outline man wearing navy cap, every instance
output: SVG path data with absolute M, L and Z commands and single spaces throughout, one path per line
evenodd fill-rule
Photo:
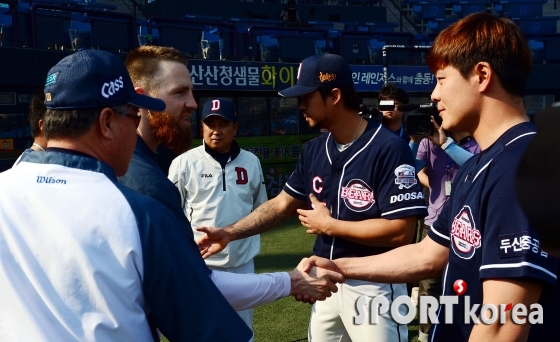
M 0 175 L 0 341 L 12 341 L 23 339 L 33 341 L 158 341 L 155 326 L 173 341 L 248 341 L 251 334 L 213 283 L 194 243 L 176 244 L 178 240 L 188 240 L 176 227 L 181 225 L 163 205 L 118 183 L 116 178 L 126 173 L 136 144 L 136 129 L 140 121 L 139 108 L 156 111 L 164 111 L 165 102 L 136 93 L 124 63 L 116 56 L 100 50 L 83 50 L 63 59 L 48 72 L 44 91 L 47 110 L 43 118 L 43 130 L 48 142 L 46 152 L 26 154 L 18 165 Z
M 153 46 L 142 46 L 129 53 L 125 63 L 138 93 L 156 95 L 166 103 L 165 113 L 141 109 L 138 113 L 143 117 L 137 130 L 138 135 L 134 154 L 127 173 L 119 178 L 119 182 L 158 201 L 170 209 L 181 224 L 174 227 L 187 237 L 189 244 L 194 244 L 193 232 L 189 221 L 183 210 L 180 192 L 161 170 L 156 161 L 157 157 L 155 152 L 160 143 L 168 147 L 186 150 L 189 145 L 190 129 L 189 119 L 193 110 L 198 107 L 193 95 L 193 87 L 186 59 L 181 52 L 171 47 Z M 208 270 L 211 279 L 231 305 L 237 310 L 245 310 L 290 295 L 306 294 L 315 299 L 322 300 L 338 289 L 334 282 L 342 282 L 343 278 L 339 273 L 318 269 L 306 274 L 299 266 L 290 272 L 280 272 L 260 274 L 241 274 L 212 270 Z M 234 120 L 234 113 L 232 103 L 223 101 L 219 103 L 214 102 L 211 107 L 212 113 L 223 115 Z M 214 138 L 210 138 L 209 143 L 221 152 L 223 132 L 217 131 Z M 203 172 L 195 177 L 191 175 L 191 180 L 200 177 L 210 181 L 219 175 Z M 228 124 L 230 134 L 232 138 L 234 123 Z M 205 210 L 210 210 L 212 204 L 205 203 Z M 189 295 L 198 296 L 198 292 L 194 291 Z M 207 118 L 206 122 L 215 117 L 214 115 Z M 181 245 L 183 241 L 177 240 L 176 244 Z M 244 182 L 244 177 L 239 182 Z
M 299 67 L 297 84 L 278 93 L 284 97 L 300 97 L 300 108 L 309 126 L 328 130 L 323 135 L 309 142 L 294 171 L 281 193 L 241 220 L 222 229 L 210 228 L 201 229 L 206 235 L 199 243 L 205 257 L 217 252 L 231 241 L 245 238 L 272 228 L 288 216 L 298 215 L 307 233 L 317 235 L 313 253 L 318 256 L 330 259 L 376 255 L 411 242 L 418 216 L 425 216 L 427 212 L 421 188 L 415 174 L 414 159 L 406 142 L 374 122 L 360 117 L 358 99 L 354 86 L 350 66 L 342 57 L 332 54 L 323 54 L 305 58 Z M 318 302 L 313 306 L 308 333 L 309 341 L 407 341 L 407 326 L 397 324 L 388 316 L 381 316 L 378 324 L 355 324 L 356 300 L 363 295 L 370 297 L 385 296 L 390 302 L 397 297 L 406 294 L 406 285 L 352 280 L 338 286 L 339 291 L 323 302 Z
M 224 226 L 241 219 L 267 200 L 265 184 L 259 159 L 252 153 L 241 149 L 234 138 L 238 128 L 238 120 L 233 102 L 220 98 L 209 100 L 204 106 L 202 112 L 203 144 L 185 153 L 173 160 L 169 173 L 169 178 L 175 185 L 181 194 L 183 211 L 193 227 L 208 226 Z M 255 235 L 250 237 L 233 242 L 223 251 L 206 259 L 206 263 L 211 269 L 236 273 L 254 273 L 254 257 L 260 253 L 260 235 Z M 237 311 L 248 326 L 252 327 L 253 309 Z M 193 229 L 195 240 L 204 234 Z

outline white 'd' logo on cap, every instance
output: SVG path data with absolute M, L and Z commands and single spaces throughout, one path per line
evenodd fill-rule
M 122 79 L 122 76 L 117 79 L 114 80 L 109 83 L 104 83 L 101 90 L 101 94 L 106 98 L 108 98 L 124 87 Z
M 299 66 L 298 71 L 297 78 L 299 81 L 300 75 L 300 74 L 302 67 L 302 63 L 300 63 Z
M 218 100 L 213 100 L 212 103 L 212 107 L 211 109 L 212 111 L 219 110 L 220 106 L 220 101 Z

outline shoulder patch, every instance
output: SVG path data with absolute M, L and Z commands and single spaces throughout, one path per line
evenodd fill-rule
M 395 180 L 395 184 L 399 186 L 399 190 L 404 188 L 408 189 L 417 184 L 417 180 L 415 176 L 415 167 L 410 165 L 404 164 L 397 167 L 394 172 L 395 176 L 396 176 Z

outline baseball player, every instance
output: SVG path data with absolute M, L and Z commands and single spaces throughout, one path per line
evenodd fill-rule
M 182 209 L 180 192 L 161 170 L 157 163 L 156 149 L 161 143 L 175 151 L 186 150 L 189 146 L 190 127 L 189 118 L 192 112 L 197 106 L 192 93 L 193 87 L 189 71 L 186 65 L 187 61 L 182 53 L 174 48 L 158 46 L 142 46 L 130 52 L 125 62 L 138 93 L 156 95 L 167 104 L 164 113 L 140 109 L 139 113 L 142 118 L 138 126 L 135 150 L 127 172 L 119 178 L 119 182 L 160 202 L 173 212 L 176 220 L 181 223 L 173 229 L 178 229 L 188 241 L 178 240 L 174 242 L 179 245 L 184 244 L 194 245 L 193 233 L 189 222 Z M 330 291 L 337 289 L 333 282 L 343 280 L 340 274 L 319 270 L 312 274 L 305 274 L 296 268 L 289 272 L 280 272 L 260 274 L 238 274 L 216 270 L 208 270 L 209 276 L 231 305 L 237 310 L 243 310 L 268 303 L 279 298 L 302 293 L 309 293 L 316 299 L 320 300 L 330 295 Z
M 204 106 L 202 112 L 203 141 L 202 145 L 183 154 L 173 160 L 169 172 L 169 178 L 175 185 L 181 194 L 183 209 L 192 226 L 224 226 L 241 219 L 267 200 L 267 195 L 260 162 L 254 154 L 241 149 L 234 139 L 238 127 L 237 116 L 233 102 L 220 98 L 209 100 Z M 206 259 L 206 263 L 211 269 L 237 273 L 255 273 L 253 258 L 260 252 L 260 235 L 255 235 L 250 237 L 233 242 L 223 251 Z M 252 327 L 253 309 L 238 311 L 248 326 Z M 195 240 L 204 234 L 193 230 Z
M 390 281 L 413 281 L 443 274 L 443 295 L 454 296 L 459 292 L 458 303 L 452 306 L 453 323 L 443 324 L 446 310 L 440 309 L 437 316 L 439 323 L 432 328 L 430 341 L 448 341 L 452 337 L 454 341 L 554 341 L 560 334 L 559 315 L 560 290 L 557 284 L 559 261 L 541 249 L 541 238 L 529 223 L 516 197 L 514 183 L 516 169 L 525 150 L 535 133 L 534 125 L 529 122 L 522 101 L 525 85 L 531 69 L 531 51 L 519 27 L 512 20 L 483 13 L 476 13 L 463 18 L 440 33 L 435 40 L 428 57 L 428 64 L 438 81 L 431 96 L 438 104 L 443 128 L 450 131 L 468 131 L 479 144 L 481 153 L 468 159 L 459 170 L 453 183 L 451 195 L 426 238 L 417 244 L 402 247 L 381 255 L 363 258 L 343 259 L 335 261 L 348 278 Z M 542 324 L 529 324 L 527 314 L 542 317 Z M 494 320 L 481 323 L 492 316 L 488 310 L 482 310 L 482 304 L 496 309 Z M 518 303 L 527 309 L 521 314 Z M 531 308 L 537 302 L 542 309 Z
M 258 208 L 251 214 L 237 222 L 222 229 L 204 227 L 199 230 L 208 233 L 199 243 L 205 256 L 216 252 L 230 241 L 246 237 L 271 228 L 286 217 L 297 213 L 308 234 L 317 234 L 313 254 L 327 258 L 356 257 L 379 254 L 398 246 L 410 243 L 414 234 L 417 216 L 426 215 L 426 207 L 414 168 L 414 159 L 406 142 L 384 128 L 378 123 L 361 118 L 358 113 L 359 103 L 353 86 L 352 73 L 348 64 L 342 57 L 332 54 L 323 54 L 305 58 L 299 67 L 297 85 L 280 92 L 281 96 L 300 97 L 300 107 L 309 126 L 323 128 L 329 130 L 308 144 L 293 173 L 281 193 Z M 340 286 L 337 294 L 313 306 L 309 327 L 309 341 L 407 341 L 407 327 L 396 323 L 388 316 L 383 317 L 378 325 L 354 325 L 355 300 L 363 294 L 370 297 L 385 296 L 390 303 L 396 296 L 406 295 L 406 285 L 397 283 L 376 283 L 365 281 L 350 281 Z M 306 210 L 314 201 L 315 210 Z M 318 206 L 324 207 L 325 211 L 316 210 Z
M 461 165 L 472 156 L 480 152 L 480 148 L 474 139 L 466 132 L 451 132 L 447 137 L 443 129 L 434 122 L 434 134 L 426 138 L 412 136 L 411 142 L 413 154 L 417 155 L 417 168 L 422 167 L 418 174 L 418 179 L 429 191 L 428 215 L 422 224 L 422 231 L 421 240 L 426 237 L 432 225 L 437 219 L 444 205 L 451 193 L 451 185 Z M 426 279 L 419 282 L 418 296 L 432 296 L 438 298 L 441 294 L 441 276 L 431 279 Z M 427 342 L 431 323 L 420 323 L 418 338 L 420 342 Z M 452 154 L 451 145 L 464 152 L 461 154 Z M 461 160 L 461 155 L 465 155 L 467 159 Z

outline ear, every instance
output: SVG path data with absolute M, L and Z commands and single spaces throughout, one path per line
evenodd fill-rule
M 238 122 L 234 122 L 234 128 L 233 126 L 234 130 L 234 136 L 236 136 L 237 130 L 238 132 L 239 124 Z
M 39 129 L 42 131 L 43 129 L 43 121 L 41 118 L 38 122 Z
M 342 99 L 342 97 L 341 90 L 338 88 L 333 88 L 331 91 L 332 100 L 332 104 L 335 105 L 340 103 Z
M 115 139 L 115 130 L 117 126 L 116 117 L 117 115 L 113 112 L 111 108 L 106 107 L 101 110 L 98 118 L 99 130 L 101 136 L 106 139 L 111 140 Z
M 477 85 L 480 93 L 488 90 L 490 85 L 493 80 L 493 72 L 492 68 L 489 63 L 485 62 L 480 62 L 475 65 L 474 69 L 474 73 L 473 77 L 477 77 L 476 78 Z

